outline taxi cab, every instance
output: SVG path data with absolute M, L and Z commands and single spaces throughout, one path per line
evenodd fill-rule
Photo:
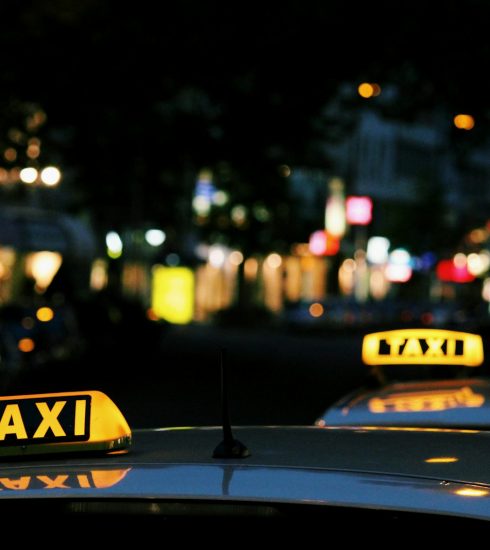
M 5 527 L 21 520 L 24 527 L 16 536 L 71 541 L 102 541 L 112 545 L 136 535 L 137 540 L 157 535 L 164 545 L 170 534 L 179 533 L 179 541 L 210 535 L 212 540 L 256 540 L 249 537 L 272 532 L 285 537 L 293 531 L 308 537 L 313 530 L 337 532 L 343 524 L 369 528 L 377 522 L 409 529 L 426 526 L 441 527 L 442 536 L 457 527 L 469 528 L 490 521 L 490 469 L 485 464 L 490 452 L 489 433 L 470 430 L 365 427 L 319 428 L 312 426 L 230 428 L 225 416 L 221 427 L 180 427 L 131 431 L 119 408 L 105 394 L 95 391 L 0 397 L 0 516 Z M 246 531 L 219 531 L 224 526 L 245 526 Z M 361 528 L 356 535 L 366 537 Z M 95 524 L 101 531 L 90 531 Z
M 363 338 L 362 357 L 364 363 L 371 367 L 370 383 L 341 399 L 326 411 L 315 423 L 319 426 L 352 426 L 356 425 L 422 427 L 431 428 L 472 428 L 481 430 L 490 428 L 490 378 L 475 375 L 483 363 L 484 356 L 482 338 L 478 335 L 464 332 L 436 329 L 401 329 L 368 334 Z

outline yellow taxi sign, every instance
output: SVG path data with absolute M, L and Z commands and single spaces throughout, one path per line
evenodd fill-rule
M 369 334 L 364 337 L 362 349 L 362 359 L 366 365 L 430 365 L 438 364 L 476 367 L 482 364 L 484 355 L 482 340 L 479 335 L 463 332 L 439 329 L 400 329 Z
M 0 397 L 0 456 L 31 455 L 64 452 L 103 451 L 111 452 L 128 450 L 131 442 L 131 431 L 123 415 L 108 396 L 98 391 L 86 391 L 82 392 L 73 392 Z

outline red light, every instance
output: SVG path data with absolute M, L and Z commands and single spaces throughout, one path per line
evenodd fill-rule
M 372 201 L 370 197 L 364 196 L 349 196 L 346 200 L 346 218 L 348 223 L 352 225 L 368 225 L 372 220 Z
M 327 255 L 335 255 L 339 251 L 340 245 L 340 240 L 330 234 L 324 230 L 318 230 L 311 234 L 309 241 L 309 248 L 311 253 L 318 256 Z
M 436 275 L 438 279 L 444 282 L 448 282 L 465 283 L 474 281 L 475 277 L 468 272 L 466 265 L 458 267 L 454 264 L 453 260 L 446 259 L 439 261 L 436 267 Z

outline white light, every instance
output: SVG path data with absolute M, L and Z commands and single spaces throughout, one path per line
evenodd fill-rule
M 330 235 L 340 238 L 346 233 L 346 217 L 344 200 L 341 196 L 333 195 L 327 200 L 325 212 L 325 228 Z
M 472 253 L 468 255 L 467 260 L 467 268 L 470 274 L 477 276 L 481 275 L 487 271 L 490 267 L 490 253 L 486 250 L 484 250 L 479 253 Z
M 220 245 L 212 245 L 209 250 L 209 256 L 208 258 L 210 265 L 216 268 L 220 268 L 224 264 L 225 260 L 225 252 L 224 248 Z
M 214 193 L 212 200 L 215 205 L 219 206 L 223 206 L 227 203 L 229 199 L 229 195 L 225 191 L 219 190 Z
M 280 255 L 276 253 L 272 253 L 267 256 L 266 261 L 267 265 L 272 269 L 276 269 L 280 267 L 282 263 L 282 260 Z
M 465 254 L 463 253 L 456 253 L 453 258 L 453 262 L 455 267 L 458 268 L 462 268 L 466 267 L 467 263 L 467 258 Z
M 392 251 L 389 255 L 389 260 L 390 264 L 408 266 L 410 263 L 411 257 L 408 251 L 402 248 L 399 248 Z
M 41 171 L 41 179 L 44 184 L 48 186 L 56 186 L 59 182 L 61 178 L 61 173 L 59 169 L 53 166 L 48 166 Z
M 28 167 L 21 170 L 19 175 L 22 182 L 29 184 L 34 183 L 38 177 L 38 173 L 36 169 L 32 167 Z
M 208 215 L 211 207 L 211 203 L 209 199 L 204 196 L 199 195 L 194 197 L 192 201 L 192 205 L 195 211 L 200 215 L 204 216 Z
M 106 234 L 106 245 L 108 250 L 111 257 L 118 256 L 122 253 L 123 245 L 122 241 L 118 233 L 114 231 L 112 231 Z
M 387 238 L 378 236 L 369 238 L 367 245 L 367 260 L 373 264 L 385 264 L 388 260 L 388 253 L 390 242 Z
M 244 206 L 239 204 L 239 205 L 234 206 L 231 211 L 231 217 L 234 223 L 238 225 L 239 225 L 243 224 L 246 220 L 247 216 L 247 208 Z
M 151 229 L 146 231 L 145 238 L 148 244 L 155 247 L 160 246 L 166 240 L 166 235 L 164 231 L 157 229 Z
M 412 275 L 412 268 L 407 264 L 403 264 L 391 263 L 386 266 L 385 271 L 385 276 L 388 281 L 395 282 L 405 282 L 409 281 Z

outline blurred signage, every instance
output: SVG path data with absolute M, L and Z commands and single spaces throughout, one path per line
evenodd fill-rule
M 483 361 L 483 346 L 481 337 L 475 334 L 439 329 L 402 329 L 368 334 L 363 338 L 362 356 L 364 363 L 369 365 L 432 364 L 458 365 L 472 367 L 479 366 Z
M 346 199 L 346 218 L 348 223 L 352 225 L 368 225 L 372 220 L 372 201 L 370 197 L 364 196 L 348 196 Z
M 453 260 L 446 259 L 438 262 L 436 269 L 436 275 L 438 279 L 444 282 L 467 283 L 475 280 L 475 276 L 469 272 L 466 264 L 460 265 L 456 265 Z
M 156 316 L 171 323 L 180 324 L 186 324 L 192 321 L 194 310 L 194 274 L 189 268 L 181 267 L 172 267 L 156 266 L 153 270 L 152 293 L 152 302 L 151 307 Z

